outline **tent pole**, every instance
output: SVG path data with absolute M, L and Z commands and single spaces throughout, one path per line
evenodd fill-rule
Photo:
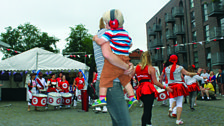
M 38 70 L 38 53 L 37 51 L 36 60 L 36 73 Z

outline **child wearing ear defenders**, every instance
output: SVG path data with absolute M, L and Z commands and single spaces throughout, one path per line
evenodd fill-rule
M 97 44 L 101 46 L 108 43 L 110 44 L 110 48 L 106 49 L 109 50 L 113 50 L 109 53 L 113 53 L 123 61 L 128 64 L 130 59 L 129 56 L 129 50 L 132 45 L 132 40 L 129 36 L 127 31 L 123 29 L 123 25 L 124 21 L 122 13 L 118 10 L 117 9 L 115 10 L 111 10 L 104 13 L 103 18 L 106 24 L 107 29 L 109 25 L 109 30 L 108 30 L 103 34 L 101 38 L 98 38 L 96 34 L 93 38 L 93 41 L 96 41 Z M 119 79 L 123 87 L 124 87 L 128 94 L 129 98 L 128 108 L 130 109 L 134 106 L 136 106 L 137 100 L 135 97 L 133 89 L 130 83 L 131 78 L 132 77 L 124 74 L 125 70 L 119 67 L 112 64 L 115 62 L 108 57 L 110 55 L 105 55 L 103 51 L 102 52 L 105 58 L 103 69 L 101 74 L 99 88 L 100 86 L 99 93 L 99 99 L 91 106 L 95 107 L 99 106 L 103 106 L 107 104 L 106 101 L 107 88 L 112 87 L 113 87 L 113 80 L 117 78 Z

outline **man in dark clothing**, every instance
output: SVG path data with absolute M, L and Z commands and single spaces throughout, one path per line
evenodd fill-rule
M 219 90 L 219 94 L 224 96 L 224 72 L 223 74 L 221 69 L 219 69 L 218 72 L 219 72 L 217 76 L 216 83 L 218 84 Z

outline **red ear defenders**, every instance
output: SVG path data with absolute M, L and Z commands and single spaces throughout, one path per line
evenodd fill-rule
M 117 19 L 115 19 L 115 9 L 112 9 L 110 12 L 110 18 L 109 25 L 111 29 L 117 29 L 119 25 L 119 23 Z

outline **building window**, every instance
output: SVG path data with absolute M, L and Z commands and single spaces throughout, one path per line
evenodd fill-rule
M 196 42 L 197 40 L 197 32 L 195 31 L 193 32 L 192 33 L 192 42 Z M 197 48 L 197 44 L 194 44 L 193 47 L 196 48 Z
M 190 7 L 193 8 L 194 6 L 194 0 L 190 0 Z
M 196 27 L 196 22 L 194 21 L 192 22 L 191 23 L 192 29 Z
M 207 26 L 204 26 L 204 28 L 205 34 L 204 32 L 205 36 L 205 41 L 208 42 L 210 41 L 209 32 L 209 25 L 205 25 Z
M 211 69 L 211 48 L 209 47 L 210 48 L 206 48 L 206 65 L 209 69 L 210 71 Z
M 209 5 L 205 4 L 203 6 L 204 17 L 204 21 L 207 21 L 208 19 L 208 6 Z
M 220 19 L 220 21 L 221 31 L 224 31 L 224 18 Z
M 191 13 L 191 21 L 194 21 L 195 19 L 195 12 L 193 10 Z
M 194 64 L 197 69 L 199 67 L 198 60 L 198 52 L 195 52 L 193 53 L 194 57 Z
M 196 27 L 195 16 L 195 12 L 193 10 L 191 13 L 191 23 L 192 29 Z

